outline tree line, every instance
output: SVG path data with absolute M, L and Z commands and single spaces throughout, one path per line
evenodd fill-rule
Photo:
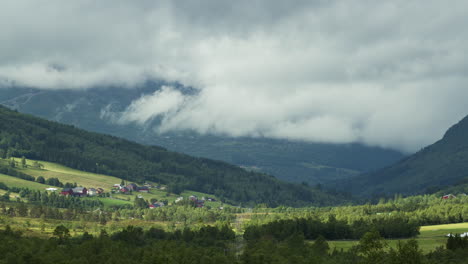
M 337 220 L 332 214 L 327 221 L 322 221 L 318 219 L 308 218 L 302 218 L 279 220 L 262 225 L 251 225 L 246 228 L 244 234 L 244 238 L 249 241 L 252 240 L 258 240 L 265 237 L 270 237 L 278 241 L 283 241 L 289 238 L 293 235 L 300 235 L 306 239 L 313 240 L 321 236 L 329 240 L 348 239 L 360 239 L 367 231 L 376 230 L 385 238 L 404 238 L 413 237 L 419 234 L 419 224 L 410 221 L 406 218 L 398 217 L 393 217 L 374 219 L 369 221 L 363 220 L 357 221 L 350 224 L 342 220 Z

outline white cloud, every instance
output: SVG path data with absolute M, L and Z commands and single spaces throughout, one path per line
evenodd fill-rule
M 145 95 L 134 101 L 131 104 L 122 114 L 122 115 L 118 121 L 120 123 L 135 122 L 141 124 L 143 124 L 156 117 L 161 116 L 168 116 L 176 114 L 177 109 L 179 109 L 183 103 L 184 97 L 181 92 L 177 91 L 166 86 L 163 86 L 161 90 L 157 91 L 150 95 Z
M 197 95 L 185 95 L 169 87 L 150 95 L 145 95 L 131 104 L 118 121 L 142 123 L 157 118 L 162 119 L 159 131 L 189 129 L 204 133 L 215 133 L 236 136 L 261 136 L 325 142 L 359 142 L 413 151 L 440 138 L 449 126 L 467 114 L 468 82 L 468 33 L 465 29 L 468 19 L 468 2 L 459 0 L 450 2 L 390 0 L 384 3 L 375 1 L 296 1 L 290 2 L 265 0 L 232 2 L 215 0 L 193 1 L 102 1 L 98 3 L 90 0 L 71 2 L 53 1 L 2 1 L 0 9 L 0 82 L 9 85 L 35 86 L 46 89 L 79 88 L 108 85 L 130 87 L 152 78 L 174 81 L 199 89 Z

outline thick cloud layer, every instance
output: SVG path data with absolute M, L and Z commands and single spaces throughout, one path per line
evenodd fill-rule
M 468 22 L 468 3 L 464 1 L 414 1 L 392 0 L 383 2 L 373 1 L 274 1 L 269 0 L 245 1 L 73 1 L 3 1 L 0 6 L 0 84 L 4 86 L 32 86 L 47 89 L 78 89 L 107 85 L 131 87 L 153 78 L 177 82 L 199 89 L 196 95 L 185 95 L 169 87 L 134 101 L 116 121 L 144 123 L 156 118 L 163 120 L 159 132 L 183 129 L 236 136 L 257 136 L 337 143 L 358 142 L 413 151 L 441 137 L 446 129 L 468 113 L 468 59 L 468 32 L 464 29 Z

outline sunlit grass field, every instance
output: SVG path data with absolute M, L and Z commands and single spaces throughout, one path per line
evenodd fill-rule
M 40 184 L 39 183 L 25 180 L 10 176 L 2 174 L 0 174 L 0 182 L 6 183 L 5 184 L 9 187 L 19 187 L 26 188 L 34 190 L 44 190 L 49 187 L 53 187 L 48 185 Z M 54 188 L 58 188 L 56 187 L 54 187 Z
M 426 253 L 432 251 L 436 248 L 441 246 L 445 246 L 447 239 L 446 235 L 450 233 L 461 233 L 468 232 L 468 223 L 460 223 L 456 224 L 435 225 L 431 226 L 422 226 L 420 230 L 420 235 L 416 239 L 418 242 L 421 249 Z M 335 248 L 338 250 L 347 250 L 354 246 L 358 244 L 358 241 L 328 241 L 331 249 Z M 399 240 L 386 240 L 389 246 L 395 248 Z M 403 241 L 407 239 L 403 239 L 399 241 Z

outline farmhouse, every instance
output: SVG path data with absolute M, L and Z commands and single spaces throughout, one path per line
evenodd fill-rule
M 189 200 L 190 200 L 194 202 L 196 207 L 204 207 L 205 200 L 204 202 L 204 200 L 200 200 L 196 197 L 198 196 L 191 195 L 189 198 Z
M 93 196 L 97 195 L 98 192 L 97 191 L 95 188 L 90 188 L 87 193 L 88 193 L 89 196 Z
M 132 184 L 128 184 L 126 187 L 130 190 L 132 191 L 136 191 L 138 190 L 138 186 L 134 183 L 130 183 Z
M 137 187 L 138 192 L 150 193 L 149 192 L 149 188 L 146 186 L 140 186 L 142 187 Z
M 76 187 L 72 189 L 74 197 L 75 196 L 77 196 L 82 197 L 87 195 L 87 189 L 84 187 Z
M 441 198 L 445 200 L 447 199 L 451 199 L 456 198 L 456 196 L 452 194 L 447 194 L 449 195 L 445 195 Z

